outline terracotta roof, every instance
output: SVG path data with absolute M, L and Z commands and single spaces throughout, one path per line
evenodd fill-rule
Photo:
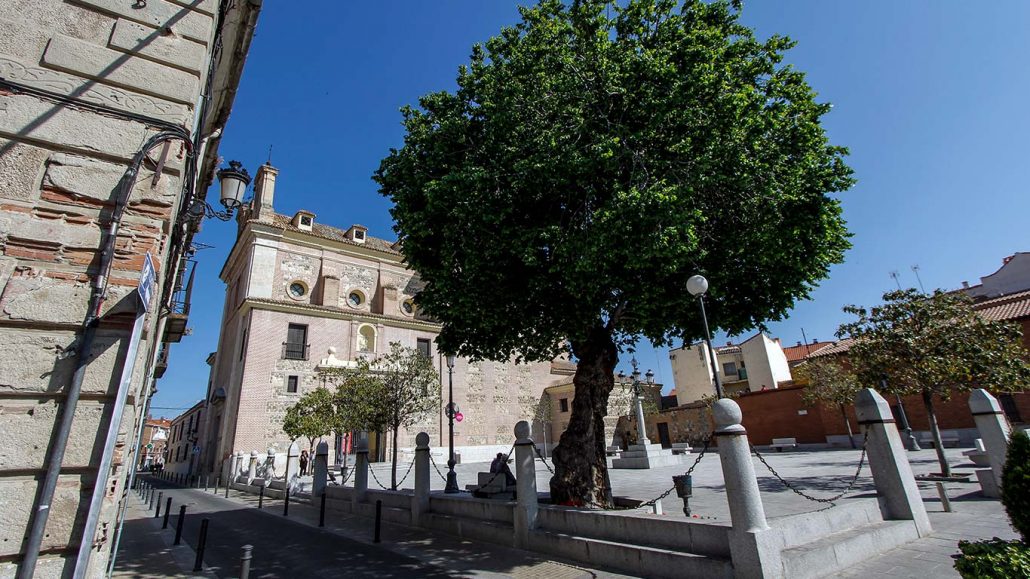
M 973 306 L 974 310 L 987 319 L 999 321 L 1020 319 L 1030 317 L 1030 289 L 979 302 Z
M 782 348 L 788 362 L 793 362 L 802 360 L 824 347 L 832 345 L 836 342 L 826 341 L 820 342 L 813 342 L 809 344 L 803 344 Z
M 839 341 L 831 343 L 818 350 L 814 351 L 807 357 L 813 358 L 846 353 L 850 348 L 854 340 L 851 338 L 846 338 Z
M 375 250 L 396 255 L 400 255 L 399 251 L 394 247 L 396 244 L 387 240 L 367 235 L 364 243 L 355 242 L 347 238 L 346 230 L 316 222 L 312 226 L 312 231 L 308 232 L 295 227 L 292 223 L 292 217 L 276 213 L 273 217 L 272 224 L 276 227 L 292 231 L 307 233 L 330 240 L 351 245 L 367 247 Z

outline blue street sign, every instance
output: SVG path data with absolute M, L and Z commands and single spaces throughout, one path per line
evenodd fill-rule
M 156 272 L 152 260 L 151 253 L 147 252 L 137 288 L 143 309 L 148 312 L 153 293 L 156 280 Z

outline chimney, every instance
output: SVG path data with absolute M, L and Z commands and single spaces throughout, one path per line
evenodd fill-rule
M 801 341 L 797 341 L 797 344 L 795 345 L 800 346 L 802 345 L 802 342 Z
M 964 289 L 968 289 L 969 287 L 969 283 L 968 281 L 964 281 L 962 282 L 962 286 Z
M 814 344 L 815 344 L 819 341 L 818 340 L 817 338 L 813 338 L 811 343 Z
M 279 171 L 266 162 L 262 165 L 258 169 L 255 181 L 255 191 L 253 203 L 254 218 L 260 220 L 269 221 L 274 211 L 273 205 L 276 179 Z

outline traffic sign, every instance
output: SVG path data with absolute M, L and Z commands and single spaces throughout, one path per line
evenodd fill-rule
M 152 450 L 154 446 L 152 443 L 148 443 L 146 446 L 147 450 Z
M 153 294 L 156 280 L 156 273 L 150 252 L 146 252 L 143 269 L 142 269 L 137 288 L 144 311 L 148 311 Z
M 457 422 L 461 422 L 462 421 L 464 417 L 462 413 L 460 412 L 459 412 L 455 415 L 455 419 Z

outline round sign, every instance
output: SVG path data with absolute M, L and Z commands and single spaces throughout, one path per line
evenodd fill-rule
M 146 446 L 147 449 L 149 450 L 153 449 L 154 445 L 152 443 L 148 443 Z
M 463 414 L 460 412 L 458 412 L 455 417 L 455 419 L 457 422 L 461 422 L 463 419 Z

